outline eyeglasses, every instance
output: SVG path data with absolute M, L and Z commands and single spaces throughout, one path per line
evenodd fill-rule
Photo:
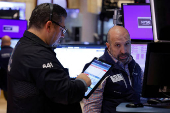
M 52 20 L 51 21 L 62 28 L 63 35 L 64 34 L 65 34 L 67 30 L 67 29 L 62 26 L 58 23 Z
M 63 35 L 64 34 L 65 34 L 67 30 L 67 29 L 63 27 L 58 23 L 52 20 L 53 12 L 52 14 L 53 10 L 53 4 L 51 3 L 49 3 L 50 9 L 50 21 L 51 21 L 62 28 Z

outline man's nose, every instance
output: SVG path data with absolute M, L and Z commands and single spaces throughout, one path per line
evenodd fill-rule
M 125 54 L 126 52 L 126 47 L 122 46 L 121 49 L 121 53 Z

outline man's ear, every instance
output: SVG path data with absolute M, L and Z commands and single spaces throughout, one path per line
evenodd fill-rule
M 45 25 L 45 30 L 46 28 L 47 32 L 50 32 L 52 26 L 52 22 L 51 21 L 47 21 Z
M 107 41 L 106 44 L 106 45 L 109 51 L 110 51 L 110 45 Z

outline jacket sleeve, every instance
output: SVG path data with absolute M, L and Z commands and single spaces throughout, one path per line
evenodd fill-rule
M 45 95 L 53 101 L 57 103 L 66 104 L 74 103 L 79 102 L 83 99 L 86 89 L 85 85 L 84 84 L 81 80 L 70 80 L 70 78 L 69 76 L 55 56 L 42 56 L 38 55 L 38 57 L 35 57 L 35 54 L 33 58 L 29 57 L 28 56 L 29 60 L 24 64 L 26 65 L 29 73 L 30 80 L 33 80 L 33 82 L 40 91 L 44 92 Z M 31 63 L 28 61 L 32 60 Z M 36 63 L 36 64 L 33 63 L 37 62 Z

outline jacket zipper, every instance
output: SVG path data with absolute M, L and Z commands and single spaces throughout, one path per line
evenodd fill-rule
M 121 75 L 122 77 L 126 87 L 127 89 L 127 84 L 122 74 Z
M 132 72 L 132 77 L 134 74 L 134 70 L 136 66 L 136 62 L 135 64 Z M 131 81 L 133 81 L 129 78 L 131 86 L 132 86 L 132 84 Z

